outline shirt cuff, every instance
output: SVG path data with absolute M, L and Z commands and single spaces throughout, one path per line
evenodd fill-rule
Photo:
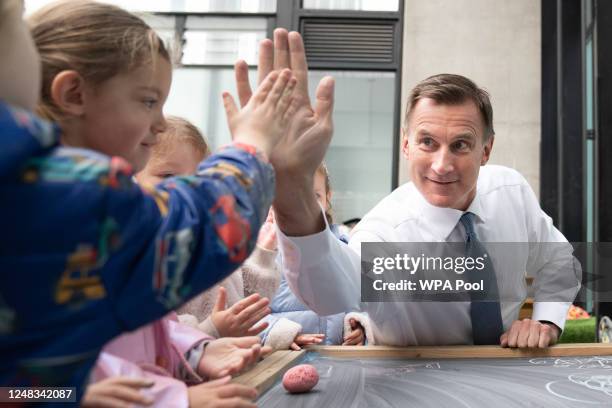
M 294 266 L 301 266 L 305 268 L 318 264 L 322 258 L 327 257 L 330 252 L 330 248 L 329 239 L 335 240 L 336 239 L 327 222 L 324 211 L 321 207 L 322 214 L 325 221 L 325 229 L 317 233 L 309 235 L 296 237 L 290 237 L 286 235 L 280 230 L 276 224 L 277 238 L 282 254 L 283 263 L 289 262 L 291 267 L 286 269 L 295 270 Z
M 571 305 L 571 302 L 534 302 L 532 320 L 542 320 L 551 322 L 558 326 L 563 331 L 568 311 Z

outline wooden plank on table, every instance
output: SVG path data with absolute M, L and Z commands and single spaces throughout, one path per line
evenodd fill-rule
M 544 349 L 520 349 L 504 348 L 495 345 L 487 346 L 427 346 L 405 347 L 375 346 L 309 346 L 306 350 L 320 353 L 321 355 L 340 358 L 446 358 L 450 359 L 467 358 L 505 358 L 538 357 L 585 356 L 612 355 L 612 345 L 600 343 L 576 343 L 572 344 L 560 344 Z
M 260 395 L 269 389 L 284 372 L 293 365 L 305 354 L 304 350 L 297 351 L 285 350 L 280 350 L 274 352 L 265 358 L 249 371 L 233 379 L 232 382 L 247 385 L 256 388 Z

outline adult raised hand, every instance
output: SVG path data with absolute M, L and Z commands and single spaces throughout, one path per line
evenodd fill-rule
M 291 123 L 288 133 L 272 150 L 271 161 L 277 173 L 277 194 L 274 204 L 278 225 L 283 232 L 290 235 L 306 235 L 322 230 L 325 226 L 319 205 L 314 197 L 312 182 L 316 169 L 323 160 L 331 139 L 333 131 L 332 113 L 333 107 L 334 82 L 332 77 L 324 77 L 320 82 L 315 93 L 315 105 L 311 106 L 308 90 L 308 69 L 303 41 L 299 33 L 295 32 L 288 33 L 284 28 L 274 30 L 274 42 L 265 39 L 260 45 L 258 75 L 259 81 L 266 77 L 271 70 L 281 70 L 289 67 L 297 81 L 292 97 L 297 112 Z M 248 79 L 248 68 L 242 60 L 235 65 L 235 72 L 239 98 L 244 107 L 252 94 Z

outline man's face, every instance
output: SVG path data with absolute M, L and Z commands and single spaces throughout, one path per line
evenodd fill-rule
M 467 209 L 475 196 L 480 165 L 485 165 L 489 158 L 493 143 L 493 136 L 484 144 L 483 137 L 485 128 L 483 119 L 476 105 L 470 100 L 458 105 L 439 105 L 427 97 L 417 102 L 409 119 L 409 126 L 403 138 L 402 149 L 404 156 L 408 161 L 411 179 L 417 188 L 429 203 L 435 206 L 453 208 L 463 211 Z

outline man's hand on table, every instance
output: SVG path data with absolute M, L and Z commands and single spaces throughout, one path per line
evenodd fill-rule
M 504 333 L 500 338 L 501 347 L 520 348 L 545 348 L 554 345 L 558 340 L 561 329 L 552 322 L 533 320 L 527 318 L 522 320 L 517 320 L 513 322 L 509 330 Z

